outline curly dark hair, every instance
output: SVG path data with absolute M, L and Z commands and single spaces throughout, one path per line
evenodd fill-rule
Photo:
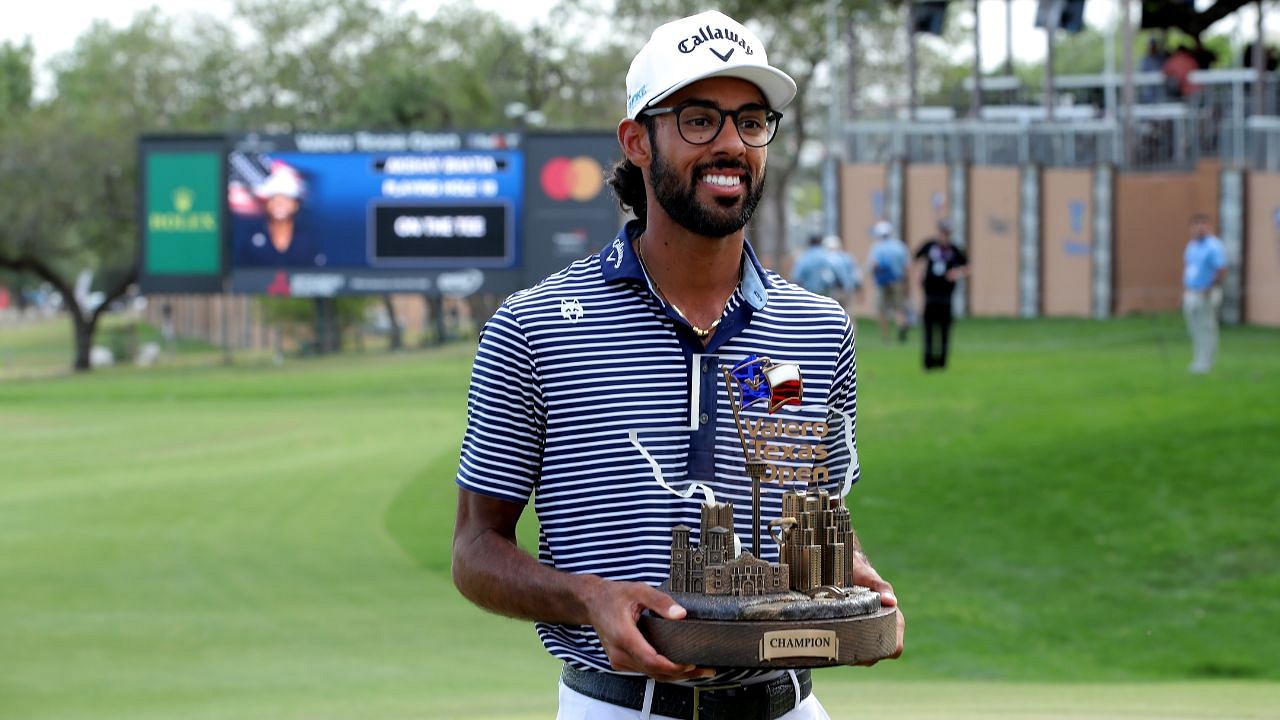
M 612 166 L 611 172 L 606 178 L 618 201 L 619 206 L 624 212 L 632 211 L 639 220 L 644 221 L 647 207 L 647 200 L 643 177 L 640 168 L 624 157 Z
M 646 220 L 647 200 L 645 183 L 640 168 L 624 157 L 613 165 L 606 179 L 617 199 L 620 207 L 624 212 L 631 211 L 643 226 Z M 654 121 L 646 115 L 637 119 L 644 124 L 648 132 L 651 147 L 656 148 L 656 134 Z

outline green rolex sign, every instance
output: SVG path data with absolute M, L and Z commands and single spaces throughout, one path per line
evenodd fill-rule
M 174 275 L 219 275 L 222 268 L 221 247 L 220 154 L 213 152 L 152 152 L 145 155 L 145 210 L 143 219 L 144 249 L 144 274 L 153 276 Z

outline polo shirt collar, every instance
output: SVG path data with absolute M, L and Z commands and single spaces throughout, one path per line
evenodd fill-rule
M 633 242 L 644 230 L 638 221 L 632 220 L 625 224 L 613 241 L 599 252 L 602 275 L 606 282 L 632 281 L 642 284 L 647 283 L 644 271 L 633 249 Z M 745 241 L 741 280 L 738 289 L 745 300 L 755 311 L 763 308 L 767 305 L 769 281 L 767 274 L 761 265 L 749 241 Z

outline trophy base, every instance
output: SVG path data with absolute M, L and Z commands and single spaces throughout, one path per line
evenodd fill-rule
M 715 668 L 807 668 L 854 664 L 888 657 L 896 648 L 897 610 L 880 606 L 878 595 L 864 590 L 858 596 L 841 602 L 785 600 L 770 602 L 765 598 L 714 598 L 715 610 L 706 607 L 709 597 L 675 593 L 671 595 L 690 612 L 685 619 L 674 621 L 651 615 L 643 615 L 638 622 L 641 631 L 658 652 L 676 662 Z M 739 616 L 753 619 L 725 619 L 725 603 L 732 604 L 742 603 Z M 774 608 L 787 608 L 782 612 L 759 612 L 761 599 Z

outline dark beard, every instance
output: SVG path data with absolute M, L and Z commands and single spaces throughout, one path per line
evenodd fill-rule
M 654 152 L 650 181 L 659 204 L 668 215 L 680 225 L 691 232 L 706 237 L 720 238 L 730 235 L 742 229 L 751 218 L 761 199 L 764 187 L 764 175 L 762 171 L 759 184 L 754 182 L 748 166 L 741 161 L 721 160 L 696 166 L 687 186 L 682 185 L 680 178 L 663 160 L 661 152 L 653 144 Z M 745 193 L 737 212 L 718 213 L 700 204 L 696 196 L 698 178 L 711 169 L 739 169 L 745 172 L 741 180 L 745 187 Z M 716 203 L 728 211 L 739 201 L 728 198 L 717 198 Z

